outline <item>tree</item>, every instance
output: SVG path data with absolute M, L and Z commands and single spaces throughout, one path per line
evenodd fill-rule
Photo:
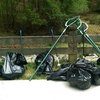
M 42 13 L 41 14 L 42 18 L 44 18 L 47 22 L 47 27 L 48 25 L 50 29 L 52 27 L 55 28 L 56 32 L 56 33 L 60 33 L 59 32 L 62 27 L 62 23 L 63 24 L 66 17 L 66 14 L 62 12 L 60 8 L 60 4 L 59 0 L 43 0 L 44 2 L 43 3 L 43 7 L 40 9 L 42 9 Z
M 100 11 L 100 0 L 89 0 L 89 5 L 90 11 Z
M 62 13 L 59 7 L 60 6 L 58 1 L 54 0 L 28 0 L 30 1 L 22 0 L 24 1 L 23 4 L 23 11 L 22 9 L 18 15 L 18 22 L 19 20 L 22 24 L 24 22 L 24 28 L 25 32 L 30 33 L 34 33 L 34 30 L 36 34 L 36 31 L 41 30 L 41 34 L 42 33 L 42 29 L 43 31 L 47 29 L 49 32 L 49 29 L 47 28 L 53 27 L 58 28 L 59 25 L 60 27 L 63 21 L 63 17 L 66 16 L 66 15 Z M 22 27 L 23 29 L 23 26 L 21 26 Z M 57 28 L 56 30 L 58 30 Z
M 88 1 L 86 0 L 67 0 L 66 2 L 68 3 L 66 4 L 67 8 L 66 10 L 68 14 L 73 14 L 71 15 L 75 14 L 74 15 L 85 13 L 89 11 L 88 6 Z
M 65 22 L 69 18 L 73 16 L 74 16 L 85 13 L 89 11 L 89 9 L 90 7 L 91 11 L 94 11 L 94 7 L 96 10 L 100 10 L 100 0 L 0 0 L 0 18 L 1 24 L 7 32 L 14 32 L 18 33 L 21 28 L 24 32 L 29 34 L 32 33 L 36 35 L 38 35 L 34 33 L 39 33 L 43 34 L 45 30 L 45 33 L 48 33 L 51 27 L 54 28 L 55 31 L 58 35 L 60 31 L 61 32 Z M 88 7 L 89 5 L 89 8 Z
M 1 9 L 0 10 L 1 14 L 0 12 L 0 18 L 3 23 L 3 26 L 6 30 L 8 32 L 12 29 L 13 29 L 15 25 L 15 21 L 17 13 L 16 7 L 18 3 L 20 0 L 13 0 L 15 1 L 9 0 L 0 0 L 0 8 L 3 8 Z

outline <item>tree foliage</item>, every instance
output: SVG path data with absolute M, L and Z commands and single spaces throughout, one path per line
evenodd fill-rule
M 0 0 L 0 18 L 1 26 L 0 31 L 12 32 L 16 34 L 17 33 L 18 33 L 21 28 L 24 32 L 26 34 L 31 35 L 29 34 L 37 35 L 41 35 L 45 33 L 49 33 L 50 28 L 54 28 L 56 34 L 60 34 L 59 33 L 63 27 L 64 24 L 66 20 L 70 17 L 85 13 L 89 11 L 100 10 L 100 1 L 98 0 Z
M 70 2 L 70 6 L 68 8 L 68 12 L 72 14 L 79 14 L 84 13 L 89 11 L 88 7 L 88 3 L 87 0 L 71 0 Z
M 89 0 L 89 5 L 90 11 L 100 11 L 100 0 Z

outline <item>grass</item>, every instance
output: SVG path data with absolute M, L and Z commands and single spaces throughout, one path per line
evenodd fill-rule
M 50 43 L 52 44 L 44 44 L 40 43 L 42 44 L 23 44 L 23 48 L 40 48 L 45 47 L 49 48 L 54 44 Z M 18 44 L 13 44 L 9 45 L 0 45 L 0 48 L 20 48 L 20 45 Z M 68 47 L 68 43 L 57 43 L 56 47 L 59 48 L 64 47 Z M 87 47 L 92 47 L 92 45 L 88 43 L 85 43 L 84 46 Z M 81 43 L 77 43 L 78 48 L 79 47 L 82 47 L 84 45 Z M 99 43 L 95 43 L 98 45 L 100 45 L 100 42 L 97 42 Z
M 90 21 L 90 24 L 95 24 L 100 25 L 100 15 L 98 15 L 93 17 L 92 17 Z
M 36 69 L 36 67 L 35 63 L 28 63 L 26 66 L 26 70 L 24 74 L 20 77 L 15 79 L 16 80 L 29 80 L 32 75 Z M 34 79 L 46 79 L 47 77 L 47 75 L 36 75 L 35 74 Z M 57 62 L 55 62 L 54 65 L 53 70 L 57 70 L 59 68 L 55 65 L 57 65 Z M 1 64 L 3 67 L 4 62 L 0 62 L 0 66 Z M 0 80 L 3 80 L 3 78 L 0 78 Z M 64 62 L 63 60 L 62 62 Z
M 87 26 L 89 26 L 87 31 L 85 31 L 89 34 L 100 34 L 100 15 L 97 13 L 89 13 L 91 14 L 87 14 L 80 17 L 83 17 L 81 19 L 89 25 Z
M 32 75 L 36 69 L 36 67 L 35 63 L 28 63 L 26 66 L 27 69 L 26 70 L 24 74 L 20 77 L 15 79 L 16 80 L 29 80 Z M 35 79 L 39 79 L 37 80 L 42 79 L 47 79 L 47 75 L 36 75 L 32 78 Z M 53 71 L 57 70 L 58 69 L 60 68 L 58 67 L 57 66 L 57 62 L 54 62 Z M 60 61 L 61 64 L 64 64 L 68 62 L 61 60 L 63 61 Z M 4 63 L 5 62 L 0 62 L 0 65 L 3 65 Z M 0 78 L 0 80 L 5 80 L 2 78 Z M 100 65 L 98 65 L 98 68 L 100 68 Z M 96 63 L 95 61 L 94 63 Z
M 36 69 L 36 67 L 35 63 L 29 63 L 26 65 L 27 69 L 24 74 L 24 75 L 19 78 L 20 80 L 24 79 L 22 80 L 29 80 L 32 75 Z M 47 79 L 47 75 L 41 74 L 43 75 L 37 75 L 35 74 L 33 78 L 34 79 Z M 54 71 L 58 69 L 60 67 L 57 67 L 57 62 L 56 61 L 54 62 L 53 71 Z M 61 62 L 62 64 L 65 63 L 66 63 L 63 59 Z

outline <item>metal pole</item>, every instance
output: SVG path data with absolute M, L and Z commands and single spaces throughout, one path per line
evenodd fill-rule
M 63 35 L 70 25 L 74 24 L 79 18 L 79 16 L 72 18 L 65 23 L 65 25 L 66 27 L 58 38 L 50 49 L 47 54 L 41 62 L 40 64 L 30 78 L 29 81 L 31 81 L 34 76 L 43 63 L 48 56 L 51 52 L 60 39 Z
M 83 33 L 82 37 L 83 43 L 83 57 L 84 55 L 84 27 L 82 27 L 82 31 Z
M 21 53 L 23 53 L 22 48 L 22 30 L 20 30 L 20 41 Z
M 54 44 L 50 49 L 47 54 L 41 62 L 40 64 L 32 75 L 29 80 L 30 82 L 34 76 L 42 64 L 51 52 L 52 50 L 60 39 L 65 32 L 68 27 L 67 26 L 58 38 Z
M 57 50 L 56 45 L 54 49 L 55 50 L 57 61 L 58 62 L 57 66 L 60 67 L 61 65 L 59 62 L 59 60 Z M 54 44 L 54 30 L 52 29 L 50 30 L 52 37 L 52 41 Z

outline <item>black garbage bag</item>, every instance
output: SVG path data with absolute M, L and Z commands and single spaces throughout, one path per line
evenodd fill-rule
M 20 53 L 16 53 L 14 54 L 13 54 L 12 58 L 16 60 L 13 62 L 17 65 L 26 65 L 27 63 L 27 62 L 24 56 Z
M 4 66 L 0 65 L 0 78 L 2 75 L 2 67 Z
M 52 72 L 47 78 L 47 80 L 52 80 L 63 81 L 67 81 L 67 72 L 71 66 L 71 64 L 69 63 L 65 64 L 62 64 L 60 68 L 57 70 Z
M 92 77 L 92 84 L 96 85 L 100 85 L 100 70 L 98 70 L 97 73 L 91 73 Z
M 96 85 L 100 85 L 100 71 L 98 67 L 95 63 L 89 61 L 83 58 L 84 59 L 78 59 L 74 65 L 74 67 L 80 68 L 84 69 L 84 70 L 89 72 L 91 74 L 92 78 L 92 84 Z
M 5 61 L 3 66 L 2 69 L 2 77 L 6 78 L 7 79 L 13 79 L 18 77 L 24 74 L 24 73 L 26 69 L 27 68 L 23 65 L 27 64 L 27 62 L 25 58 L 22 54 L 16 53 L 8 52 L 6 55 Z
M 51 54 L 49 54 L 45 61 L 43 63 L 40 67 L 38 71 L 37 72 L 38 75 L 43 74 L 47 74 L 47 75 L 51 74 L 54 63 L 54 56 Z M 42 60 L 43 60 L 47 53 L 48 52 L 44 52 L 42 53 L 41 53 L 36 57 L 35 62 L 37 68 L 38 66 L 38 64 L 39 66 Z
M 100 58 L 98 58 L 97 61 L 97 65 L 100 65 Z
M 87 60 L 83 58 L 80 59 L 79 59 L 75 62 L 74 66 L 78 68 L 81 68 L 88 71 L 92 72 L 96 72 L 98 69 L 97 65 L 94 63 Z
M 73 67 L 72 68 L 71 67 L 67 73 L 67 77 L 68 81 L 69 82 L 71 86 L 75 86 L 78 87 L 78 88 L 83 90 L 86 89 L 90 88 L 91 84 L 91 74 L 90 73 L 86 71 L 81 68 L 77 68 Z

